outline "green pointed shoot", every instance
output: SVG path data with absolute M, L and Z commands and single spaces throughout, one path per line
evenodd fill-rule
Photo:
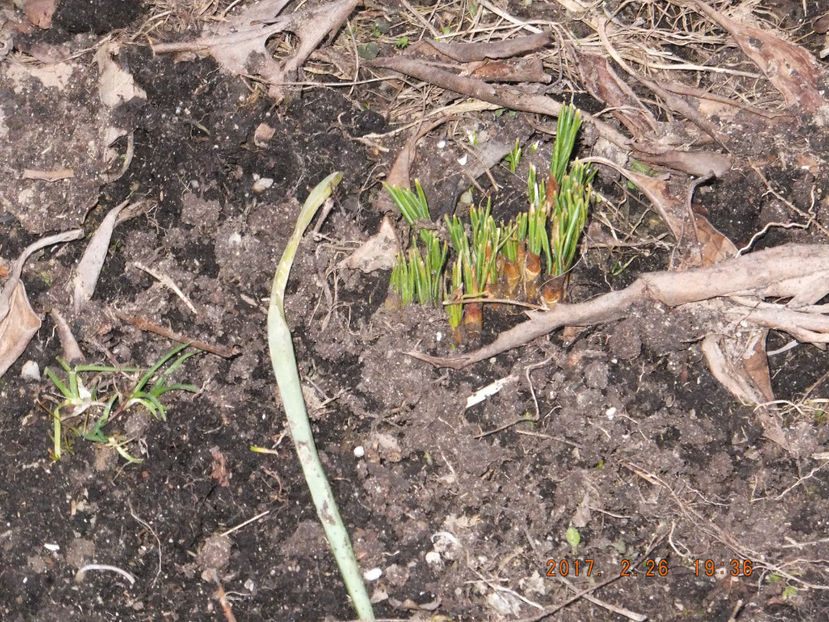
M 575 138 L 581 124 L 580 113 L 571 105 L 565 105 L 560 112 L 557 125 L 557 130 L 551 162 L 551 173 L 560 186 L 567 169 L 575 142 Z
M 460 301 L 454 304 L 446 305 L 446 310 L 450 326 L 453 330 L 453 332 L 457 331 L 461 323 L 463 314 L 463 306 L 461 302 L 463 295 L 462 260 L 459 256 L 452 266 L 451 291 L 445 294 L 445 300 L 456 301 Z
M 348 533 L 343 523 L 331 489 L 317 452 L 305 405 L 290 331 L 284 313 L 284 293 L 296 251 L 304 232 L 318 209 L 330 195 L 333 189 L 342 180 L 342 173 L 335 172 L 324 179 L 312 190 L 298 216 L 294 231 L 286 246 L 273 278 L 267 321 L 268 339 L 270 356 L 287 419 L 287 423 L 318 515 L 359 619 L 364 620 L 374 620 L 373 609 L 354 554 Z
M 415 192 L 407 188 L 392 186 L 384 183 L 384 187 L 389 193 L 393 202 L 407 223 L 411 228 L 416 228 L 418 220 L 425 221 L 431 221 L 430 213 L 426 197 L 420 184 L 419 180 L 415 180 Z M 428 237 L 435 237 L 432 232 L 421 228 L 419 235 L 421 241 L 428 244 Z
M 531 210 L 534 209 L 539 210 L 544 207 L 546 199 L 546 185 L 543 179 L 539 184 L 537 177 L 537 170 L 534 165 L 530 165 L 528 176 L 528 198 Z

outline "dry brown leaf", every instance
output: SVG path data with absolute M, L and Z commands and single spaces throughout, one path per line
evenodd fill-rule
M 616 73 L 610 65 L 607 57 L 574 51 L 577 59 L 576 66 L 580 73 L 583 83 L 590 94 L 598 100 L 603 102 L 613 110 L 612 114 L 631 132 L 638 142 L 651 134 L 657 129 L 657 122 L 649 110 L 643 106 L 633 91 Z
M 0 375 L 1 377 L 25 349 L 28 343 L 40 326 L 40 319 L 31 308 L 20 278 L 25 261 L 36 251 L 51 245 L 78 239 L 83 236 L 83 230 L 73 230 L 43 238 L 31 244 L 23 250 L 11 268 L 8 279 L 0 292 Z
M 275 129 L 269 125 L 261 122 L 256 128 L 254 134 L 254 144 L 258 147 L 262 148 L 267 147 L 268 143 L 275 133 Z
M 102 102 L 111 109 L 134 98 L 146 99 L 146 92 L 136 85 L 131 74 L 122 68 L 113 58 L 119 54 L 120 46 L 114 43 L 110 43 L 100 47 L 94 56 L 99 69 L 99 95 Z
M 697 176 L 704 176 L 713 175 L 721 178 L 731 167 L 732 162 L 730 157 L 721 153 L 709 151 L 684 151 L 668 147 L 664 147 L 653 142 L 637 142 L 634 146 L 634 156 L 639 160 L 644 162 L 668 167 Z
M 702 350 L 709 368 L 716 379 L 736 398 L 742 403 L 753 405 L 767 403 L 774 399 L 771 388 L 764 343 L 766 331 L 752 331 L 740 336 L 727 336 L 709 335 L 703 340 Z
M 346 265 L 352 269 L 359 269 L 365 273 L 369 273 L 377 270 L 392 269 L 395 258 L 400 251 L 400 245 L 397 239 L 394 228 L 387 215 L 382 221 L 378 232 L 363 244 L 346 259 Z
M 23 283 L 18 281 L 8 302 L 8 312 L 0 321 L 0 378 L 5 373 L 26 348 L 29 342 L 41 325 L 40 319 L 30 306 Z
M 92 298 L 98 279 L 106 257 L 113 230 L 117 224 L 138 213 L 147 202 L 139 202 L 129 205 L 127 200 L 110 210 L 104 218 L 88 244 L 81 259 L 76 268 L 73 280 L 73 303 L 76 314 Z M 122 213 L 130 215 L 123 218 Z

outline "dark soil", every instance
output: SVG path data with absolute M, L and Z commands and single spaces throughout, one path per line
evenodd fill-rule
M 41 234 L 81 226 L 90 234 L 110 208 L 130 196 L 153 200 L 152 210 L 117 226 L 94 298 L 86 311 L 72 319 L 67 286 L 83 244 L 46 249 L 27 262 L 23 279 L 35 310 L 64 312 L 90 363 L 149 367 L 176 344 L 118 318 L 114 310 L 239 353 L 229 360 L 205 352 L 186 361 L 173 378 L 199 387 L 198 393 L 168 392 L 166 421 L 132 410 L 110 425 L 133 438 L 129 451 L 145 461 L 130 465 L 112 449 L 77 438 L 60 461 L 52 460 L 52 382 L 22 379 L 24 361 L 57 370 L 61 348 L 49 315 L 23 355 L 0 380 L 0 594 L 0 620 L 227 620 L 209 573 L 214 570 L 238 621 L 350 619 L 354 614 L 322 532 L 286 429 L 268 355 L 265 322 L 271 279 L 302 202 L 316 183 L 335 170 L 344 172 L 331 215 L 300 246 L 285 301 L 316 440 L 362 569 L 383 571 L 369 586 L 378 617 L 469 620 L 529 618 L 609 579 L 592 597 L 656 620 L 760 620 L 827 619 L 829 483 L 826 472 L 828 367 L 825 351 L 802 344 L 769 357 L 775 396 L 800 407 L 784 409 L 784 428 L 802 441 L 795 456 L 765 439 L 751 407 L 741 405 L 712 377 L 685 315 L 646 308 L 617 323 L 552 335 L 460 372 L 440 370 L 403 354 L 413 349 L 447 356 L 453 351 L 444 314 L 437 309 L 385 307 L 389 273 L 352 271 L 342 261 L 375 232 L 382 216 L 371 206 L 401 139 L 360 140 L 390 130 L 383 90 L 306 88 L 276 107 L 258 87 L 220 71 L 212 60 L 153 56 L 140 40 L 123 45 L 116 59 L 147 95 L 107 112 L 99 104 L 93 51 L 77 58 L 72 81 L 51 87 L 32 74 L 11 77 L 12 55 L 0 64 L 0 129 L 6 128 L 1 172 L 0 253 L 7 262 Z M 612 249 L 590 247 L 572 274 L 569 296 L 576 301 L 626 286 L 641 272 L 667 268 L 671 239 L 645 199 L 608 176 L 596 179 L 609 204 L 597 207 L 619 229 L 658 243 Z M 794 218 L 748 168 L 732 171 L 698 190 L 695 207 L 740 248 L 765 224 Z M 131 13 L 97 11 L 104 3 L 62 2 L 52 30 L 28 34 L 19 47 L 45 42 L 78 52 L 115 28 L 136 33 L 151 13 L 150 4 L 128 3 Z M 823 126 L 802 142 L 815 167 L 774 160 L 762 167 L 777 192 L 829 225 L 829 170 L 825 161 L 828 130 Z M 448 198 L 462 182 L 454 152 L 424 147 L 413 164 L 441 214 L 453 209 Z M 540 154 L 549 154 L 550 136 L 533 131 L 537 118 L 482 113 L 475 117 L 475 130 L 541 140 Z M 600 604 L 579 598 L 555 615 L 560 620 L 624 620 Z M 99 140 L 107 126 L 123 130 L 111 148 L 121 155 L 134 135 L 134 158 L 120 179 L 104 181 L 123 160 L 108 158 Z M 74 180 L 24 182 L 35 190 L 22 201 L 18 169 L 74 167 Z M 499 219 L 514 209 L 525 179 L 499 168 Z M 826 242 L 818 230 L 772 228 L 755 248 L 791 241 Z M 522 317 L 494 310 L 485 317 L 484 342 Z M 479 388 L 510 376 L 500 393 L 467 410 L 466 398 Z M 196 313 L 136 263 L 166 274 L 192 303 Z M 544 10 L 539 3 L 509 2 L 508 10 L 529 20 Z M 88 563 L 113 565 L 135 576 L 134 584 L 112 571 L 76 572 Z M 276 130 L 264 144 L 253 137 L 262 122 Z M 788 344 L 789 336 L 772 333 L 769 352 Z M 97 16 L 84 29 L 74 4 Z M 568 526 L 581 535 L 576 548 L 566 542 Z M 273 181 L 262 193 L 252 189 L 261 177 Z

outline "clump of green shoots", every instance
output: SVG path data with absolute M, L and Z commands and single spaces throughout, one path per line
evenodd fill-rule
M 94 365 L 77 365 L 73 367 L 61 358 L 56 359 L 67 375 L 66 383 L 47 367 L 44 372 L 63 397 L 54 400 L 58 404 L 50 412 L 53 422 L 53 443 L 52 456 L 55 461 L 61 459 L 64 448 L 70 448 L 74 438 L 79 437 L 113 447 L 120 455 L 130 462 L 142 462 L 128 453 L 127 446 L 134 439 L 124 438 L 121 434 L 104 429 L 120 414 L 136 406 L 141 406 L 155 418 L 166 421 L 167 408 L 161 401 L 162 396 L 171 391 L 197 392 L 197 387 L 187 384 L 168 384 L 171 376 L 185 361 L 198 352 L 182 352 L 189 346 L 184 344 L 168 352 L 148 370 L 134 367 L 122 367 Z M 120 390 L 114 381 L 118 375 L 132 378 L 140 372 L 145 372 L 126 390 Z M 88 389 L 84 381 L 85 374 L 95 374 Z M 104 387 L 105 397 L 99 397 L 99 387 Z M 78 423 L 70 424 L 75 419 Z
M 416 238 L 413 234 L 412 244 L 407 255 L 401 252 L 396 259 L 392 272 L 391 283 L 392 288 L 400 298 L 403 307 L 416 299 L 420 305 L 433 305 L 439 302 L 442 289 L 441 279 L 448 252 L 448 244 L 441 243 L 435 232 L 425 227 L 431 226 L 431 218 L 426 198 L 420 183 L 415 181 L 416 192 L 404 188 L 385 186 L 397 208 L 413 231 L 420 228 Z M 417 245 L 417 236 L 423 245 L 423 252 Z
M 415 191 L 404 188 L 385 186 L 413 233 L 413 241 L 408 253 L 399 255 L 392 272 L 391 286 L 404 305 L 416 300 L 421 304 L 435 304 L 443 297 L 456 342 L 477 340 L 481 333 L 482 299 L 497 297 L 553 305 L 563 298 L 568 273 L 576 257 L 580 235 L 584 228 L 592 195 L 591 183 L 594 173 L 582 163 L 570 160 L 581 121 L 579 113 L 571 106 L 564 106 L 558 120 L 557 132 L 548 174 L 542 174 L 531 164 L 527 182 L 528 209 L 506 223 L 496 224 L 491 214 L 491 205 L 470 208 L 468 227 L 458 216 L 446 217 L 445 224 L 454 252 L 449 288 L 440 281 L 450 279 L 444 272 L 447 256 L 446 244 L 441 245 L 431 220 L 425 195 L 419 183 L 415 181 Z M 521 156 L 521 146 L 517 142 L 506 161 L 513 172 Z M 417 239 L 423 244 L 423 251 L 418 246 Z

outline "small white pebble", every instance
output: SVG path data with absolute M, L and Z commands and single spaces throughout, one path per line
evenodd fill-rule
M 38 363 L 32 360 L 28 360 L 23 365 L 21 369 L 21 378 L 28 381 L 39 382 L 41 377 Z
M 60 546 L 57 544 L 45 543 L 44 546 L 47 550 L 54 552 L 56 552 L 60 550 Z
M 433 550 L 428 552 L 425 556 L 425 560 L 429 566 L 440 567 L 444 564 L 440 554 Z
M 462 166 L 466 165 L 466 164 L 468 160 L 468 156 L 469 155 L 465 154 L 464 155 L 459 158 L 458 158 L 457 162 Z
M 437 143 L 437 147 L 440 149 L 444 149 L 446 146 L 446 142 L 445 140 L 441 140 Z
M 252 187 L 252 190 L 257 193 L 260 193 L 264 191 L 273 186 L 274 180 L 271 178 L 260 178 L 255 181 Z
M 606 410 L 605 414 L 606 416 L 609 420 L 613 420 L 614 419 L 616 414 L 617 414 L 617 408 L 615 407 L 611 407 Z
M 370 582 L 378 580 L 382 575 L 382 570 L 376 567 L 371 569 L 364 572 L 363 577 L 365 580 Z
M 233 245 L 237 245 L 241 244 L 242 240 L 242 237 L 240 233 L 236 232 L 233 232 L 228 238 L 228 242 Z
M 359 459 L 364 457 L 365 453 L 365 450 L 363 446 L 359 445 L 354 448 L 353 453 L 355 457 Z
M 443 337 L 443 336 L 442 332 L 438 331 L 436 334 L 435 338 L 437 342 L 441 342 Z

